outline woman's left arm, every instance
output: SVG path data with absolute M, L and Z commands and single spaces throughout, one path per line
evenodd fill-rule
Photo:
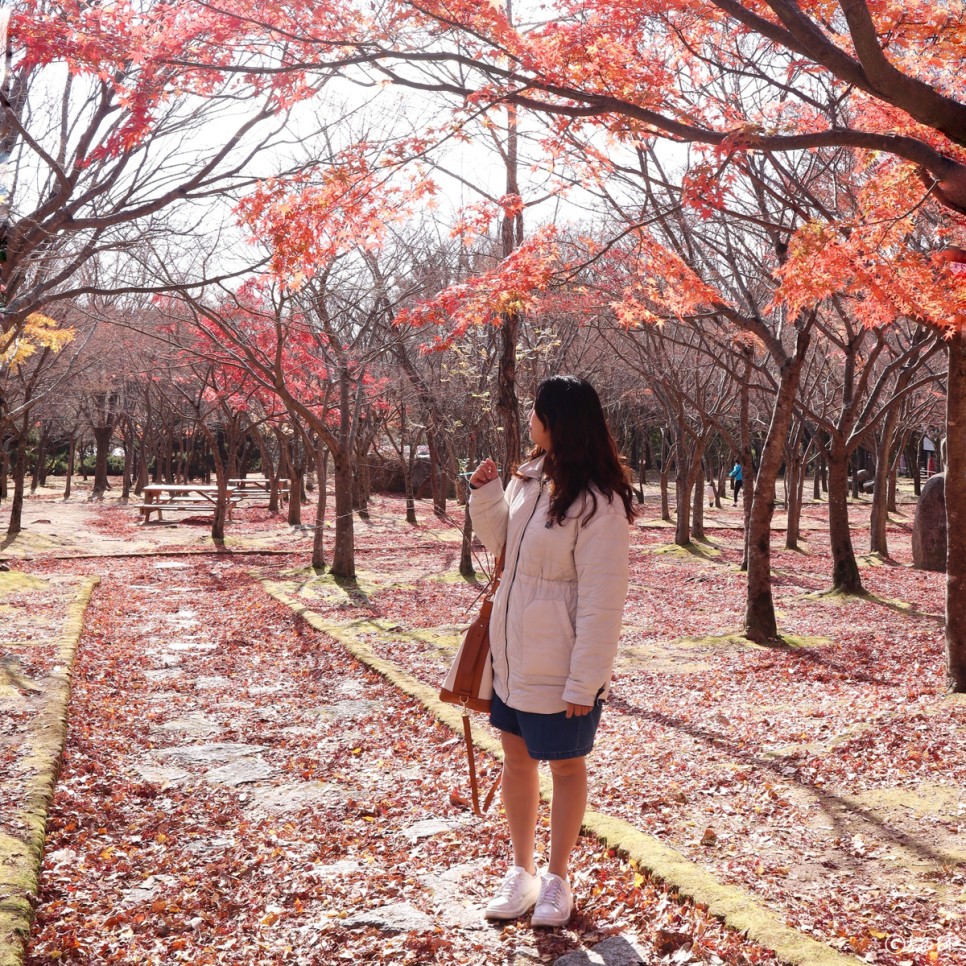
M 567 704 L 575 706 L 570 714 L 579 715 L 584 707 L 593 707 L 601 688 L 610 681 L 616 654 L 628 584 L 629 525 L 619 498 L 609 505 L 600 496 L 598 509 L 587 526 L 579 525 L 574 551 L 577 580 L 576 638 L 571 658 L 570 672 L 562 697 Z

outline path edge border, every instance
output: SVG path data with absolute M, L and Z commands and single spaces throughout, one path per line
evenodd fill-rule
M 33 765 L 32 773 L 23 785 L 24 793 L 19 811 L 13 818 L 28 829 L 22 839 L 23 849 L 12 864 L 0 866 L 0 966 L 22 966 L 29 942 L 44 853 L 48 816 L 65 749 L 72 673 L 87 609 L 100 577 L 89 576 L 82 579 L 68 608 L 57 646 L 56 667 L 47 678 L 42 709 L 32 722 L 29 732 L 29 759 Z
M 654 837 L 623 820 L 595 811 L 588 811 L 582 827 L 605 845 L 628 857 L 657 880 L 705 908 L 728 926 L 775 953 L 780 960 L 793 966 L 859 966 L 863 960 L 837 950 L 787 925 L 779 915 L 764 907 L 751 895 L 740 888 L 721 883 L 703 868 Z M 338 641 L 352 656 L 422 704 L 431 714 L 458 734 L 462 734 L 462 714 L 456 707 L 440 701 L 436 690 L 390 661 L 375 654 L 371 647 L 350 632 L 351 626 L 330 621 L 281 589 L 278 581 L 262 578 L 261 583 L 267 593 L 301 617 L 314 628 Z M 473 744 L 502 761 L 502 749 L 498 740 L 488 734 L 476 731 Z M 549 800 L 550 786 L 548 777 L 541 775 L 541 795 Z M 365 625 L 382 630 L 377 619 Z

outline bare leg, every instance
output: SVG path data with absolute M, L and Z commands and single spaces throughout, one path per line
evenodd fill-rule
M 504 770 L 502 784 L 502 797 L 514 854 L 513 864 L 522 867 L 532 874 L 535 870 L 533 861 L 539 796 L 538 762 L 530 757 L 522 738 L 506 732 L 501 732 L 504 755 Z
M 551 809 L 551 849 L 549 871 L 563 879 L 568 880 L 569 859 L 579 835 L 587 804 L 587 774 L 585 757 L 549 761 L 553 780 L 553 793 Z

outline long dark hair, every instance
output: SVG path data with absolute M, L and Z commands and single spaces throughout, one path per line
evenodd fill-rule
M 596 391 L 586 380 L 570 375 L 557 375 L 544 380 L 538 387 L 534 403 L 535 413 L 550 433 L 553 449 L 546 456 L 543 469 L 551 484 L 549 518 L 562 525 L 569 507 L 586 492 L 592 502 L 583 522 L 588 521 L 597 510 L 597 497 L 591 485 L 611 503 L 616 495 L 622 501 L 628 522 L 634 519 L 633 491 L 613 438 L 607 425 L 600 399 Z M 538 445 L 529 455 L 534 458 L 546 452 Z

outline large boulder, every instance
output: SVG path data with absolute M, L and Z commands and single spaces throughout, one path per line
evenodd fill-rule
M 915 515 L 912 538 L 913 563 L 917 569 L 944 572 L 946 568 L 947 542 L 946 527 L 946 515 L 944 491 L 944 473 L 938 473 L 930 478 L 922 489 Z

